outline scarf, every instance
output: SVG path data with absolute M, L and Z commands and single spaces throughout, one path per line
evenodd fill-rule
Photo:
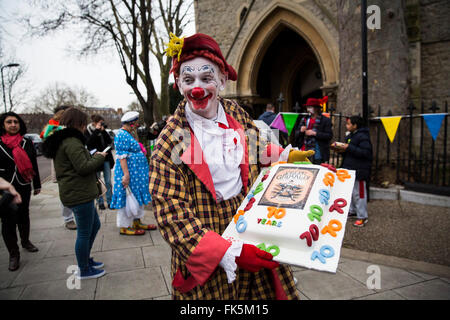
M 7 133 L 1 136 L 2 142 L 9 148 L 12 150 L 12 154 L 19 173 L 22 177 L 27 183 L 31 182 L 35 174 L 30 159 L 27 154 L 25 150 L 22 148 L 20 144 L 23 139 L 23 136 L 19 134 L 14 135 L 10 135 Z

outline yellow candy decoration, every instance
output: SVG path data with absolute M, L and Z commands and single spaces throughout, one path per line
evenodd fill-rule
M 184 43 L 184 37 L 179 38 L 172 33 L 170 33 L 170 40 L 168 44 L 165 44 L 168 46 L 165 52 L 167 56 L 172 57 L 177 56 L 177 60 L 179 61 L 182 50 Z

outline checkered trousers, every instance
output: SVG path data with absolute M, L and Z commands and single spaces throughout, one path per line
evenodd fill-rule
M 172 255 L 171 274 L 173 278 L 179 268 L 185 278 L 191 276 L 185 264 L 207 231 L 213 231 L 219 234 L 223 233 L 245 197 L 244 190 L 237 196 L 231 199 L 216 203 L 211 193 L 189 167 L 178 158 L 190 143 L 186 136 L 180 139 L 180 131 L 190 129 L 185 116 L 185 99 L 179 105 L 173 117 L 167 124 L 157 140 L 150 162 L 150 189 L 154 213 L 162 235 L 172 248 Z M 237 270 L 237 279 L 232 283 L 228 285 L 226 273 L 221 267 L 217 267 L 208 280 L 203 286 L 198 285 L 188 292 L 182 293 L 173 288 L 173 299 L 256 299 L 275 299 L 275 291 L 272 284 L 271 271 L 264 269 L 257 273 L 253 273 L 243 270 Z M 219 98 L 226 113 L 238 121 L 245 130 L 252 129 L 257 132 L 256 127 L 247 113 L 233 101 Z M 277 270 L 277 275 L 288 299 L 299 299 L 290 268 L 282 265 Z M 247 189 L 247 193 L 260 172 L 254 153 L 249 153 L 249 179 Z M 246 144 L 249 145 L 249 137 Z

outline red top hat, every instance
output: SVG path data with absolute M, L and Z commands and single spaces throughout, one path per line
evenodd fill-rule
M 198 57 L 203 57 L 208 59 L 217 64 L 222 72 L 226 75 L 229 80 L 237 81 L 237 74 L 233 67 L 227 63 L 223 56 L 219 46 L 213 38 L 205 34 L 198 33 L 183 39 L 178 38 L 172 34 L 168 49 L 166 51 L 168 56 L 172 56 L 172 67 L 169 73 L 174 73 L 175 78 L 179 76 L 179 71 L 181 64 L 185 61 Z M 176 88 L 176 82 L 174 86 Z
M 305 104 L 303 105 L 306 106 L 319 106 L 319 108 L 321 103 L 320 99 L 312 98 L 308 98 Z

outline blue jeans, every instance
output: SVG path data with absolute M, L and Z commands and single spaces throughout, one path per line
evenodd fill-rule
M 89 263 L 90 253 L 98 231 L 101 226 L 94 200 L 92 201 L 74 206 L 70 207 L 74 214 L 77 226 L 77 237 L 75 245 L 75 252 L 78 264 L 81 271 L 89 271 Z
M 109 161 L 105 160 L 103 167 L 103 173 L 105 185 L 107 190 L 106 193 L 106 198 L 108 206 L 111 202 L 112 198 L 112 193 L 111 174 L 111 170 Z M 100 196 L 97 200 L 99 205 L 100 205 L 104 204 L 104 200 L 103 196 Z M 98 176 L 100 176 L 100 172 L 99 171 Z

